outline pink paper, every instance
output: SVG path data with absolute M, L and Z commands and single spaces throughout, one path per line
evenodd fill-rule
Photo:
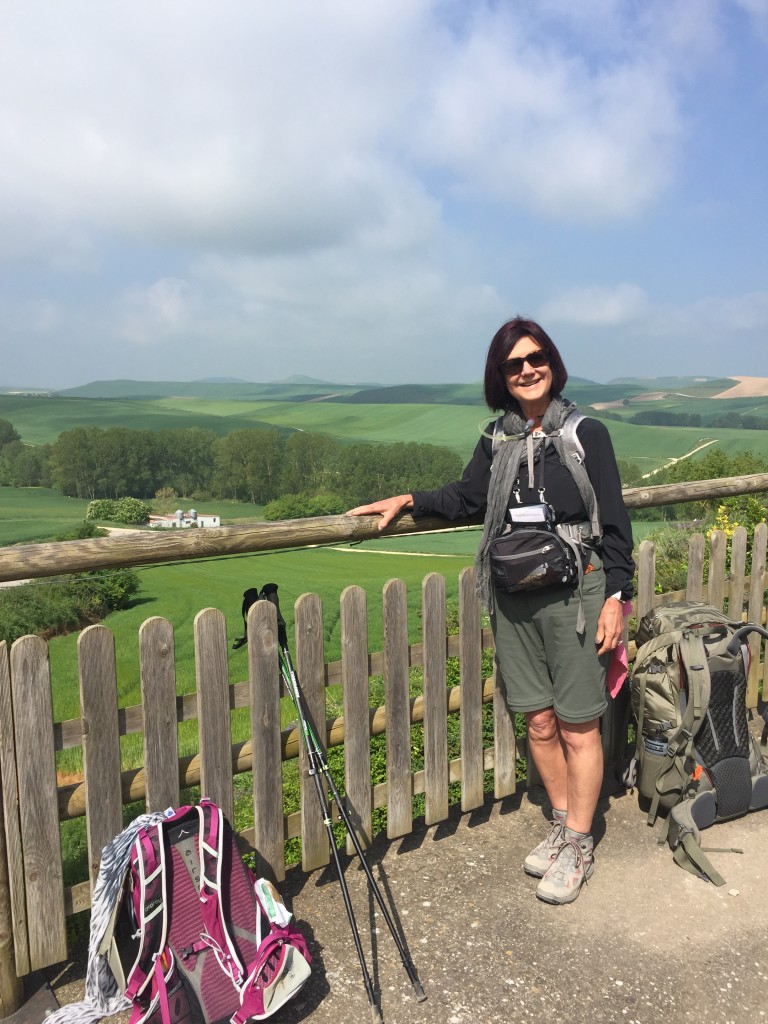
M 608 694 L 614 699 L 620 691 L 627 677 L 628 667 L 627 651 L 624 642 L 620 641 L 614 650 L 612 659 L 608 670 L 606 683 Z M 623 602 L 623 612 L 625 619 L 631 612 L 631 601 Z

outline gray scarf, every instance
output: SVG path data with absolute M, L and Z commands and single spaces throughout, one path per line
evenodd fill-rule
M 566 468 L 571 472 L 591 521 L 596 517 L 595 496 L 583 466 L 575 460 L 567 457 L 561 435 L 566 418 L 577 409 L 574 404 L 560 397 L 555 397 L 551 401 L 542 420 L 541 429 L 546 437 L 537 440 L 532 437 L 531 432 L 525 433 L 526 423 L 518 406 L 506 413 L 503 419 L 504 436 L 493 460 L 483 532 L 475 562 L 477 594 L 486 610 L 492 611 L 494 606 L 490 569 L 490 546 L 492 541 L 503 532 L 511 494 L 523 465 L 528 464 L 529 486 L 533 486 L 534 462 L 545 457 L 545 446 L 552 444 Z

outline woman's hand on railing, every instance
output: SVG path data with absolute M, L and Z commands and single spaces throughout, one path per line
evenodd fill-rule
M 381 532 L 402 510 L 413 507 L 413 498 L 410 493 L 394 496 L 348 510 L 346 514 L 355 516 L 372 515 L 378 514 L 382 517 L 378 527 Z

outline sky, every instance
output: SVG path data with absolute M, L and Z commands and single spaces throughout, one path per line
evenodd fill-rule
M 93 0 L 0 0 L 0 386 L 64 388 L 100 379 L 191 380 L 228 377 L 260 382 L 302 375 L 338 383 L 473 382 L 481 379 L 488 344 L 501 323 L 518 314 L 538 319 L 558 345 L 570 374 L 603 382 L 622 376 L 768 376 L 768 0 L 238 0 L 137 0 L 119 4 Z

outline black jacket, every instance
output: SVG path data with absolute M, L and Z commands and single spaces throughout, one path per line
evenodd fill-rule
M 597 497 L 603 536 L 601 554 L 606 575 L 606 597 L 620 591 L 624 600 L 632 597 L 634 568 L 631 524 L 621 494 L 621 485 L 610 435 L 602 421 L 586 418 L 579 423 L 576 433 L 585 451 L 585 467 Z M 435 491 L 413 492 L 413 514 L 414 518 L 435 515 L 454 520 L 485 513 L 492 460 L 492 440 L 484 435 L 477 444 L 475 451 L 460 480 L 450 483 Z M 549 444 L 546 449 L 544 476 L 546 501 L 554 508 L 557 523 L 583 523 L 589 517 L 571 473 L 561 462 L 555 448 Z M 521 467 L 519 482 L 521 504 L 531 504 L 539 502 L 538 483 L 539 467 L 537 463 L 534 473 L 534 488 L 529 490 L 527 465 Z

